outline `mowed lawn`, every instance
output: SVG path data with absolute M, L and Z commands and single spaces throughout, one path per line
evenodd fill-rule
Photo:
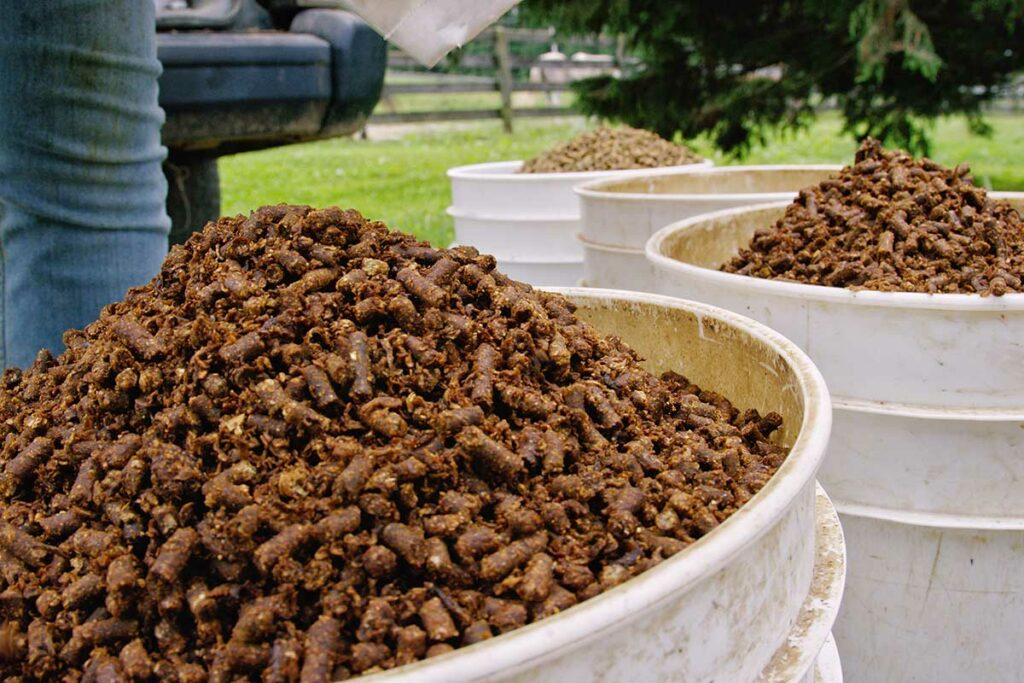
M 496 121 L 465 129 L 411 134 L 392 140 L 335 139 L 236 155 L 221 159 L 222 213 L 227 215 L 278 202 L 356 208 L 368 217 L 386 222 L 390 227 L 412 233 L 435 244 L 446 245 L 452 238 L 451 220 L 444 211 L 451 200 L 446 170 L 456 165 L 521 158 L 535 154 L 584 130 L 581 120 L 539 122 L 535 120 L 517 125 L 515 135 L 505 135 Z
M 514 134 L 503 134 L 499 123 L 490 121 L 456 129 L 416 129 L 395 139 L 336 139 L 223 157 L 220 162 L 223 214 L 245 213 L 258 206 L 280 202 L 356 208 L 368 217 L 385 221 L 389 226 L 415 234 L 440 246 L 452 240 L 451 220 L 444 212 L 451 198 L 445 170 L 456 165 L 531 157 L 595 124 L 576 118 L 562 119 L 517 121 Z M 971 135 L 962 119 L 943 120 L 934 125 L 932 158 L 950 166 L 968 160 L 977 181 L 987 187 L 1008 190 L 1024 190 L 1024 115 L 991 115 L 990 120 L 995 130 L 991 139 Z M 842 134 L 838 116 L 826 113 L 809 129 L 798 134 L 776 137 L 741 160 L 723 157 L 702 140 L 690 145 L 719 164 L 796 163 L 850 163 L 857 144 Z

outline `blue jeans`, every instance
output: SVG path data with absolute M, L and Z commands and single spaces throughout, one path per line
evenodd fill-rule
M 170 223 L 165 210 L 167 187 L 160 167 L 167 150 L 159 143 L 163 114 L 158 105 L 157 81 L 161 68 L 156 56 L 155 12 L 152 0 L 0 0 L 0 307 L 0 364 L 27 367 L 41 348 L 62 352 L 62 332 L 94 321 L 104 305 L 123 298 L 129 287 L 144 284 L 156 274 L 166 253 Z

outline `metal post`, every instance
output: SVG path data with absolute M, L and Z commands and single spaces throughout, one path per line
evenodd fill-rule
M 614 64 L 620 73 L 620 77 L 625 77 L 625 59 L 626 39 L 625 34 L 620 33 L 616 36 L 614 56 Z
M 494 52 L 497 71 L 497 82 L 501 98 L 500 114 L 503 122 L 503 126 L 506 133 L 513 133 L 512 73 L 508 37 L 505 27 L 497 26 L 494 30 Z

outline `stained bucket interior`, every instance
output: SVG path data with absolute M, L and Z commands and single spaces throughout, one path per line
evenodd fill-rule
M 783 445 L 790 446 L 795 442 L 804 420 L 804 398 L 796 372 L 782 356 L 766 342 L 720 319 L 700 315 L 691 310 L 625 299 L 569 294 L 578 307 L 578 315 L 603 333 L 617 336 L 639 353 L 647 369 L 656 374 L 671 370 L 678 372 L 696 384 L 724 396 L 740 409 L 755 408 L 763 414 L 774 411 L 783 416 L 783 427 L 775 435 Z
M 674 370 L 732 400 L 738 407 L 782 414 L 785 426 L 774 434 L 780 444 L 794 447 L 782 468 L 756 497 L 713 532 L 664 563 L 596 597 L 550 617 L 497 637 L 430 659 L 368 677 L 367 681 L 470 681 L 512 682 L 619 679 L 624 671 L 647 673 L 685 670 L 714 671 L 760 671 L 770 664 L 779 643 L 792 644 L 789 637 L 802 619 L 813 581 L 801 582 L 817 569 L 802 564 L 817 556 L 812 530 L 816 517 L 807 495 L 813 490 L 813 477 L 826 446 L 830 409 L 826 389 L 810 362 L 784 339 L 742 317 L 705 305 L 642 293 L 570 288 L 556 289 L 576 304 L 578 316 L 605 334 L 616 335 L 636 349 L 651 372 Z M 725 629 L 742 625 L 740 635 L 706 651 L 694 651 L 700 629 Z M 820 611 L 822 628 L 806 631 L 817 641 L 798 662 L 787 648 L 786 659 L 808 669 L 831 624 L 833 611 Z M 652 633 L 645 647 L 630 647 L 628 643 L 650 630 L 675 634 L 670 643 Z M 679 617 L 680 610 L 707 616 L 714 624 Z M 714 607 L 707 602 L 708 591 L 721 591 L 722 605 Z M 814 596 L 813 605 L 824 604 L 842 588 L 837 582 L 824 599 Z M 787 568 L 766 577 L 764 567 L 774 561 Z M 738 560 L 763 547 L 757 561 Z
M 787 203 L 776 203 L 739 211 L 709 215 L 706 219 L 697 221 L 683 229 L 677 230 L 666 236 L 661 245 L 661 255 L 686 263 L 716 270 L 724 263 L 737 254 L 741 246 L 747 246 L 757 229 L 768 228 L 784 214 Z

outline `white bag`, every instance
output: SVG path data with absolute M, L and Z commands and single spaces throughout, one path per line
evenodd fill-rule
M 495 21 L 521 0 L 344 0 L 349 9 L 360 16 L 381 33 L 385 39 L 393 43 L 426 66 L 432 66 L 451 50 L 462 46 Z

